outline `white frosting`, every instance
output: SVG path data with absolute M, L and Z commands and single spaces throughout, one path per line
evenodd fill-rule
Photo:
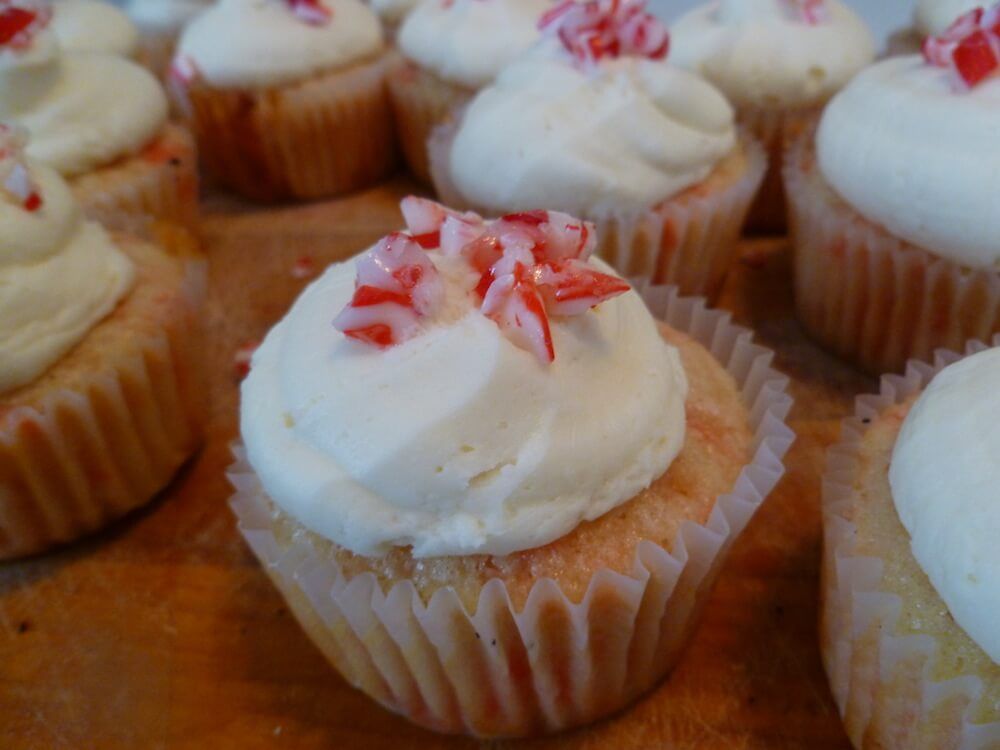
M 212 0 L 131 0 L 127 6 L 126 11 L 131 19 L 142 32 L 149 33 L 161 33 L 166 34 L 177 33 L 199 13 L 210 6 Z
M 417 337 L 383 351 L 347 339 L 330 322 L 354 294 L 355 270 L 352 262 L 332 266 L 306 290 L 257 351 L 242 389 L 241 427 L 250 462 L 273 501 L 310 529 L 361 555 L 379 555 L 393 546 L 412 545 L 414 557 L 481 553 L 502 554 L 543 545 L 568 533 L 584 519 L 595 519 L 635 495 L 665 471 L 684 443 L 686 380 L 676 349 L 665 344 L 641 298 L 633 290 L 579 316 L 551 319 L 556 359 L 543 366 L 533 354 L 515 346 L 498 326 L 481 313 L 472 292 L 478 280 L 464 260 L 434 254 L 430 255 L 446 282 L 446 303 Z
M 913 554 L 960 627 L 999 665 L 1000 655 L 1000 457 L 1000 347 L 967 358 L 944 369 L 934 378 L 907 416 L 894 449 L 889 474 L 893 498 L 899 516 L 910 535 Z
M 93 326 L 109 313 L 130 288 L 134 275 L 132 264 L 116 247 L 104 229 L 95 223 L 84 221 L 69 188 L 52 169 L 33 163 L 31 169 L 43 201 L 40 209 L 32 213 L 0 197 L 0 319 L 0 393 L 33 381 L 81 340 Z
M 61 53 L 50 32 L 43 32 L 25 53 L 0 52 L 0 119 L 22 126 L 32 134 L 27 155 L 51 165 L 66 176 L 76 176 L 137 152 L 152 140 L 167 121 L 168 106 L 165 94 L 155 77 L 139 65 L 118 56 L 88 53 Z
M 399 23 L 417 4 L 418 0 L 370 0 L 370 4 L 372 8 L 381 19 L 389 23 Z
M 992 0 L 918 0 L 914 14 L 914 21 L 917 28 L 924 35 L 932 34 L 937 35 L 943 32 L 962 15 L 978 7 L 987 7 L 992 4 Z
M 688 12 L 672 26 L 670 60 L 676 64 L 697 72 L 718 86 L 736 106 L 799 108 L 822 104 L 875 58 L 874 37 L 861 18 L 839 0 L 825 0 L 828 18 L 815 25 L 805 24 L 790 14 L 783 0 L 718 0 Z
M 111 4 L 102 0 L 58 0 L 52 4 L 53 12 L 51 27 L 64 50 L 72 52 L 94 52 L 131 56 L 138 50 L 138 32 L 126 14 Z
M 220 0 L 215 5 L 192 21 L 185 29 L 180 40 L 178 53 L 192 59 L 204 80 L 217 87 L 258 87 L 280 85 L 351 64 L 379 52 L 383 45 L 381 28 L 377 17 L 369 7 L 356 0 L 324 0 L 333 14 L 327 23 L 311 24 L 299 19 L 284 0 Z
M 450 159 L 452 180 L 459 192 L 473 204 L 499 212 L 527 209 L 540 205 L 589 218 L 598 218 L 611 212 L 645 210 L 706 178 L 736 143 L 732 109 L 721 94 L 701 78 L 662 62 L 635 57 L 604 60 L 594 72 L 585 72 L 570 64 L 566 56 L 552 53 L 555 40 L 547 40 L 525 57 L 505 69 L 493 85 L 481 91 L 466 111 L 453 144 Z
M 407 17 L 400 30 L 397 44 L 407 57 L 444 80 L 471 88 L 479 88 L 491 82 L 504 66 L 512 62 L 540 37 L 537 27 L 539 17 L 552 5 L 548 0 L 424 0 Z
M 819 165 L 824 176 L 842 197 L 864 216 L 891 232 L 940 256 L 972 268 L 996 267 L 1000 258 L 1000 213 L 996 209 L 1000 185 L 1000 154 L 995 145 L 1000 126 L 1000 79 L 991 79 L 969 91 L 959 84 L 950 70 L 929 66 L 917 55 L 884 60 L 861 73 L 826 108 L 817 137 Z

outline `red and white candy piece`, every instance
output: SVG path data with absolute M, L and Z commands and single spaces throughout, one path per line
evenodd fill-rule
M 419 318 L 432 313 L 444 298 L 444 286 L 434 265 L 423 249 L 410 235 L 395 233 L 384 238 L 371 250 L 357 261 L 357 278 L 353 298 L 334 321 L 334 325 L 347 336 L 381 348 L 386 348 L 400 343 L 413 336 L 419 328 Z
M 934 66 L 953 69 L 968 87 L 973 87 L 997 73 L 1000 68 L 1000 2 L 988 9 L 978 8 L 961 16 L 940 36 L 930 36 L 925 40 L 922 50 L 926 61 Z
M 51 6 L 44 0 L 0 0 L 0 49 L 7 47 L 14 49 L 23 49 L 30 46 L 35 36 L 49 24 L 52 14 Z
M 538 25 L 544 34 L 557 36 L 579 65 L 586 67 L 596 65 L 600 59 L 624 56 L 637 56 L 657 60 L 666 58 L 669 50 L 669 34 L 665 26 L 645 11 L 645 0 L 588 0 L 584 2 L 565 0 L 543 14 Z
M 817 25 L 828 20 L 828 11 L 825 0 L 784 0 L 786 5 L 794 16 L 801 22 L 810 25 Z
M 24 131 L 7 125 L 0 124 L 0 192 L 7 200 L 16 204 L 27 211 L 32 212 L 39 210 L 42 206 L 42 198 L 39 189 L 25 163 L 24 153 L 27 137 Z
M 481 234 L 485 228 L 485 222 L 479 215 L 472 212 L 457 212 L 434 201 L 410 195 L 401 200 L 400 207 L 409 232 L 417 243 L 426 249 L 439 248 L 443 254 L 451 256 L 458 255 L 462 248 Z
M 481 309 L 482 313 L 495 322 L 504 333 L 515 345 L 532 353 L 543 363 L 554 361 L 555 355 L 548 315 L 543 299 L 528 270 L 523 264 L 517 263 L 510 273 L 504 274 L 495 279 L 486 292 Z
M 332 17 L 332 10 L 325 5 L 321 0 L 286 0 L 294 15 L 300 20 L 309 25 L 322 25 L 328 23 Z
M 188 55 L 184 54 L 178 54 L 172 59 L 169 71 L 169 77 L 171 82 L 183 89 L 188 88 L 198 76 L 200 71 L 194 59 Z

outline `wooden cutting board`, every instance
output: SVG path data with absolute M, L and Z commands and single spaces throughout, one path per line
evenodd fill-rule
M 413 185 L 401 179 L 362 194 L 322 204 L 251 211 L 218 199 L 209 203 L 203 230 L 210 263 L 210 294 L 206 314 L 210 332 L 212 420 L 208 445 L 156 502 L 103 533 L 54 554 L 0 566 L 0 748 L 19 748 L 445 748 L 474 747 L 474 740 L 436 736 L 385 711 L 343 682 L 304 636 L 237 533 L 226 503 L 230 490 L 223 475 L 236 429 L 237 382 L 232 357 L 241 344 L 262 337 L 308 281 L 292 274 L 296 259 L 304 258 L 320 266 L 355 253 L 401 222 L 396 203 Z M 793 378 L 793 425 L 800 437 L 790 454 L 788 474 L 735 547 L 692 645 L 671 678 L 639 703 L 615 718 L 576 732 L 522 744 L 534 748 L 849 748 L 824 679 L 816 644 L 817 576 L 820 538 L 819 479 L 825 449 L 835 438 L 855 394 L 876 384 L 820 351 L 805 339 L 792 315 L 788 246 L 784 240 L 747 241 L 721 301 L 739 321 L 757 329 L 759 340 L 777 350 L 777 365 Z

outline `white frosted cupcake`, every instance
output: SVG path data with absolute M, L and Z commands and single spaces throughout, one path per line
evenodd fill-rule
M 174 53 L 177 40 L 184 27 L 197 15 L 211 5 L 211 0 L 130 0 L 125 7 L 126 12 L 139 31 L 139 60 L 157 75 L 161 76 L 166 73 Z
M 859 399 L 857 415 L 844 425 L 844 442 L 831 450 L 824 490 L 824 528 L 822 652 L 835 697 L 855 747 L 885 750 L 988 748 L 1000 747 L 1000 532 L 1000 394 L 1000 349 L 971 343 L 965 357 L 941 351 L 932 365 L 912 362 L 904 376 L 885 377 L 880 394 Z
M 539 38 L 538 25 L 540 17 L 552 5 L 548 0 L 424 0 L 406 18 L 396 41 L 405 61 L 393 69 L 389 81 L 399 136 L 405 158 L 413 174 L 425 182 L 430 182 L 427 142 L 433 127 L 445 119 L 452 111 L 468 102 L 477 91 L 491 82 L 503 67 L 515 59 Z
M 52 17 L 51 28 L 59 40 L 61 47 L 68 52 L 94 52 L 133 57 L 137 54 L 139 45 L 138 31 L 125 13 L 110 3 L 103 0 L 53 0 L 52 5 Z
M 787 156 L 786 171 L 795 256 L 796 306 L 803 325 L 819 342 L 871 372 L 898 372 L 909 358 L 928 359 L 936 347 L 959 348 L 969 339 L 985 339 L 1000 328 L 1000 215 L 995 209 L 995 191 L 1000 159 L 994 140 L 1000 126 L 1000 64 L 994 59 L 994 73 L 975 62 L 968 69 L 960 52 L 963 42 L 932 42 L 928 50 L 938 50 L 935 63 L 917 56 L 891 58 L 865 70 L 829 104 L 815 135 L 811 130 L 797 139 Z M 976 46 L 976 27 L 967 34 Z
M 194 19 L 183 31 L 171 71 L 171 89 L 196 136 L 205 167 L 221 183 L 251 199 L 261 201 L 325 197 L 367 186 L 391 172 L 396 156 L 391 109 L 386 91 L 387 50 L 377 16 L 359 0 L 222 0 Z
M 194 143 L 184 128 L 168 123 L 168 100 L 159 82 L 140 65 L 114 54 L 65 52 L 49 25 L 51 15 L 46 6 L 28 2 L 11 7 L 33 19 L 15 36 L 0 43 L 0 119 L 25 128 L 31 135 L 27 155 L 51 166 L 67 178 L 87 215 L 106 224 L 120 225 L 139 214 L 191 226 L 197 219 L 198 185 Z
M 643 4 L 604 0 L 582 4 L 565 3 L 546 20 L 546 38 L 502 71 L 496 81 L 478 94 L 457 123 L 439 128 L 431 143 L 432 173 L 439 193 L 447 204 L 469 207 L 486 214 L 502 214 L 545 204 L 598 223 L 600 254 L 626 276 L 646 276 L 659 283 L 676 283 L 684 293 L 716 295 L 729 268 L 746 213 L 763 176 L 767 159 L 756 141 L 737 132 L 732 108 L 718 90 L 701 78 L 666 61 L 668 32 L 643 11 Z
M 671 61 L 698 73 L 718 87 L 736 108 L 738 122 L 748 128 L 767 148 L 770 164 L 768 176 L 747 221 L 750 229 L 783 233 L 786 223 L 786 208 L 781 173 L 783 146 L 786 136 L 813 119 L 826 102 L 876 56 L 874 38 L 862 19 L 841 0 L 716 0 L 686 13 L 672 25 Z

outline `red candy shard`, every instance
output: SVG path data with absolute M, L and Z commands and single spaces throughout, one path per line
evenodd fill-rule
M 302 255 L 295 260 L 291 269 L 291 276 L 296 279 L 306 279 L 316 275 L 318 268 L 315 260 L 312 256 L 306 255 Z
M 569 316 L 581 314 L 605 301 L 628 291 L 630 287 L 625 281 L 617 277 L 597 271 L 587 264 L 578 260 L 570 259 L 538 266 L 535 271 L 535 282 L 541 293 L 547 308 L 553 315 Z
M 52 11 L 48 4 L 39 0 L 0 0 L 0 47 L 7 46 L 16 49 L 22 49 L 30 46 L 36 34 L 47 26 L 51 19 Z
M 481 308 L 482 313 L 493 320 L 515 345 L 531 352 L 543 363 L 554 362 L 555 354 L 548 318 L 543 299 L 524 266 L 518 263 L 512 272 L 498 277 L 488 289 Z
M 27 139 L 26 133 L 21 129 L 0 124 L 0 196 L 20 206 L 28 212 L 35 212 L 43 206 L 42 197 L 32 175 L 25 162 L 24 151 Z
M 197 64 L 191 56 L 184 54 L 177 54 L 171 62 L 169 73 L 169 77 L 173 83 L 178 85 L 182 88 L 187 88 L 199 76 L 199 70 Z
M 810 25 L 817 25 L 824 22 L 828 19 L 828 10 L 826 6 L 825 0 L 784 0 L 787 5 L 800 22 Z
M 440 248 L 447 255 L 457 255 L 462 246 L 476 237 L 485 225 L 481 217 L 472 212 L 461 213 L 445 207 L 437 202 L 411 195 L 404 198 L 400 205 L 409 232 L 417 243 L 426 249 Z M 461 246 L 455 248 L 455 242 L 462 242 Z M 443 232 L 447 238 L 441 237 Z
M 260 347 L 260 342 L 256 340 L 250 340 L 240 345 L 234 354 L 233 361 L 234 371 L 237 378 L 242 379 L 246 377 L 249 373 L 253 354 Z
M 323 25 L 329 22 L 332 17 L 332 10 L 325 5 L 321 0 L 286 0 L 294 15 L 300 20 L 309 25 Z
M 988 9 L 977 8 L 961 16 L 941 35 L 928 37 L 923 44 L 922 51 L 925 59 L 930 65 L 952 69 L 969 88 L 974 87 L 997 73 L 1000 68 L 1000 2 Z
M 645 0 L 589 0 L 585 2 L 563 1 L 541 16 L 538 26 L 544 33 L 556 36 L 573 56 L 578 64 L 584 67 L 595 66 L 600 59 L 624 56 L 635 56 L 658 60 L 666 58 L 669 51 L 669 33 L 666 27 L 645 10 Z

